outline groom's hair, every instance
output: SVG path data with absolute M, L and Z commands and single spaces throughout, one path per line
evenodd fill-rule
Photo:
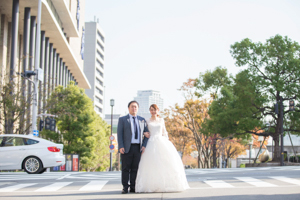
M 128 105 L 128 109 L 132 103 L 136 103 L 138 106 L 139 108 L 139 103 L 137 101 L 133 100 L 134 101 L 130 101 Z

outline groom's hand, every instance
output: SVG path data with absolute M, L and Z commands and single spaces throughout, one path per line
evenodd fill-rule
M 125 153 L 125 149 L 124 148 L 120 148 L 120 150 L 119 150 L 121 154 L 124 154 Z
M 150 138 L 150 133 L 148 132 L 144 132 L 144 136 L 148 138 Z

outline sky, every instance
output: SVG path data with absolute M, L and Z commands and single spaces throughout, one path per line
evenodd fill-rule
M 240 42 L 243 38 L 248 38 L 255 42 L 263 42 L 277 34 L 288 37 L 295 41 L 300 42 L 300 1 L 295 0 L 186 0 L 86 0 L 85 11 L 85 21 L 94 21 L 94 16 L 99 19 L 99 24 L 105 34 L 105 61 L 104 65 L 105 105 L 104 114 L 111 114 L 110 99 L 115 99 L 114 113 L 123 115 L 128 112 L 127 105 L 137 95 L 137 90 L 159 90 L 164 101 L 164 108 L 178 104 L 183 106 L 184 100 L 183 94 L 178 89 L 190 78 L 197 78 L 200 74 L 219 66 L 226 67 L 230 73 L 234 75 L 242 69 L 235 66 L 234 61 L 230 53 L 230 46 L 236 42 Z

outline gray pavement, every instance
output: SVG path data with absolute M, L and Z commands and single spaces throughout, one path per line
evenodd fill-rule
M 36 199 L 40 200 L 49 199 L 66 199 L 64 200 L 75 199 L 193 199 L 226 199 L 230 200 L 237 199 L 255 199 L 259 198 L 268 199 L 283 199 L 285 200 L 294 199 L 300 200 L 300 167 L 294 166 L 289 166 L 285 167 L 247 168 L 219 169 L 193 169 L 185 170 L 190 187 L 191 188 L 183 192 L 171 193 L 121 194 L 122 187 L 120 178 L 121 172 L 52 172 L 35 175 L 29 175 L 23 172 L 13 173 L 0 173 L 0 200 L 13 199 Z

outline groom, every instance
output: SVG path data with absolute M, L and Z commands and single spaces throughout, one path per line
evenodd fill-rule
M 150 136 L 147 126 L 146 120 L 143 118 L 137 115 L 139 105 L 137 101 L 131 101 L 128 105 L 129 114 L 125 116 L 119 118 L 117 133 L 118 139 L 118 147 L 121 154 L 122 168 L 122 183 L 123 187 L 122 194 L 128 193 L 128 189 L 129 187 L 128 182 L 130 176 L 130 192 L 135 192 L 135 184 L 137 173 L 138 167 L 140 160 L 141 155 L 144 151 L 147 144 L 148 139 Z M 143 134 L 145 136 L 143 139 Z

